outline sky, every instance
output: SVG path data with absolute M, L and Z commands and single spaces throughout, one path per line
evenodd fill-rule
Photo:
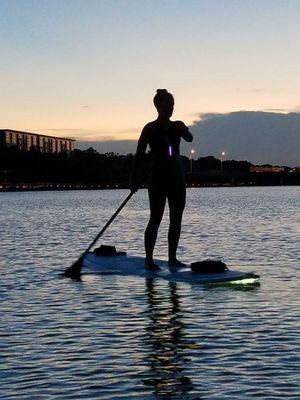
M 137 139 L 142 128 L 147 122 L 157 117 L 152 101 L 156 88 L 166 88 L 174 94 L 175 102 L 174 119 L 179 119 L 190 125 L 200 120 L 202 115 L 240 111 L 262 111 L 278 113 L 300 112 L 300 53 L 299 49 L 300 27 L 300 2 L 296 0 L 167 0 L 0 0 L 0 129 L 7 128 L 72 137 L 84 141 Z

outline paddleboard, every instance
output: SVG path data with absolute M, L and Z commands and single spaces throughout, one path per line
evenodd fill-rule
M 175 282 L 187 282 L 200 284 L 233 283 L 251 284 L 257 282 L 259 278 L 257 274 L 234 270 L 230 270 L 220 273 L 209 273 L 211 274 L 196 273 L 192 272 L 189 267 L 181 269 L 175 272 L 169 270 L 167 261 L 159 260 L 154 260 L 162 269 L 158 271 L 150 271 L 145 268 L 145 261 L 143 257 L 126 255 L 106 256 L 98 256 L 91 251 L 84 256 L 82 272 L 84 274 L 119 275 L 124 276 L 135 276 L 145 278 L 158 278 Z

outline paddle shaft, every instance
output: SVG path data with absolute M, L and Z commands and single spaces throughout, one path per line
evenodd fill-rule
M 89 251 L 93 246 L 106 230 L 108 227 L 114 220 L 127 203 L 130 199 L 134 193 L 133 190 L 126 198 L 116 211 L 105 225 L 92 242 L 86 250 L 85 253 Z

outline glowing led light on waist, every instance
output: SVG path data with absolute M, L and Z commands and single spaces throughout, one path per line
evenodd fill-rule
M 170 145 L 169 145 L 168 150 L 169 152 L 169 156 L 172 156 L 173 154 L 172 146 Z

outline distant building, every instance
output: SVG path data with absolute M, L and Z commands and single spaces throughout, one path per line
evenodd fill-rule
M 43 153 L 59 153 L 65 151 L 70 152 L 74 150 L 74 139 L 56 137 L 45 135 L 7 129 L 2 129 L 0 132 L 0 141 L 8 146 L 15 146 L 22 150 L 28 151 L 33 148 L 37 149 Z
M 250 172 L 253 173 L 275 173 L 284 172 L 284 167 L 281 167 L 269 165 L 264 165 L 260 166 L 251 166 L 250 168 Z

